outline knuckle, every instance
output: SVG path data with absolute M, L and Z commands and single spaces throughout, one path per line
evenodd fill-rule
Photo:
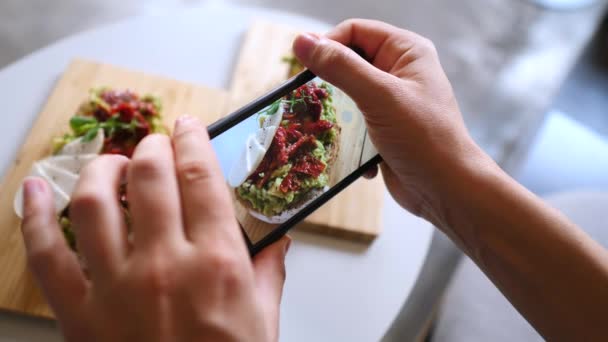
M 212 178 L 211 172 L 208 167 L 206 167 L 203 161 L 196 160 L 179 163 L 176 167 L 178 176 L 184 181 L 190 183 L 197 183 L 205 181 Z
M 227 289 L 234 289 L 241 285 L 243 281 L 243 273 L 237 258 L 229 253 L 223 252 L 214 252 L 207 256 L 207 266 L 219 279 Z
M 162 146 L 162 145 L 169 146 L 170 146 L 171 143 L 170 138 L 168 135 L 158 133 L 154 133 L 146 136 L 139 144 L 143 143 L 142 146 L 148 145 L 151 144 L 156 144 Z
M 436 47 L 434 43 L 429 39 L 421 36 L 418 36 L 418 40 L 416 45 L 421 52 L 423 54 L 436 55 L 437 53 Z
M 70 206 L 71 212 L 88 212 L 103 209 L 105 204 L 105 200 L 101 194 L 101 193 L 96 191 L 80 188 L 75 191 L 71 199 Z
M 226 270 L 231 270 L 235 268 L 238 264 L 236 258 L 230 254 L 226 252 L 221 252 L 217 251 L 211 253 L 207 256 L 207 260 L 210 268 L 221 271 Z
M 25 234 L 29 233 L 30 231 L 34 231 L 44 224 L 44 220 L 38 208 L 27 208 L 29 209 L 24 211 L 24 216 L 22 220 L 21 225 L 22 229 Z
M 343 27 L 351 27 L 357 24 L 362 22 L 362 19 L 358 18 L 349 18 L 345 20 L 338 24 L 338 26 Z
M 91 175 L 95 175 L 101 173 L 105 173 L 109 165 L 116 165 L 128 162 L 130 160 L 126 157 L 121 155 L 111 154 L 103 154 L 93 159 L 91 162 L 90 162 L 85 165 L 81 172 L 81 177 L 86 178 Z
M 202 123 L 196 118 L 192 117 L 192 119 L 185 120 L 186 124 L 181 124 L 179 129 L 175 130 L 173 133 L 173 139 L 193 139 L 191 138 L 197 139 L 207 133 Z
M 403 45 L 401 50 L 410 50 L 410 48 L 420 56 L 436 53 L 436 48 L 433 42 L 429 39 L 423 36 L 411 31 L 404 29 L 397 29 L 397 34 L 395 39 L 399 41 Z
M 173 286 L 173 278 L 171 272 L 171 265 L 162 259 L 158 258 L 154 258 L 146 261 L 146 267 L 142 268 L 138 276 L 138 284 L 143 288 L 152 293 L 158 295 L 171 293 Z
M 132 174 L 136 177 L 152 178 L 156 178 L 164 174 L 166 167 L 162 161 L 158 159 L 153 156 L 142 156 L 131 161 L 130 170 Z
M 102 154 L 89 163 L 91 165 L 95 165 L 100 167 L 104 167 L 109 164 L 127 163 L 129 160 L 128 158 L 122 155 L 114 154 Z
M 32 269 L 37 270 L 42 268 L 49 269 L 53 267 L 56 263 L 55 261 L 57 257 L 56 251 L 61 247 L 56 242 L 43 245 L 38 245 L 27 249 L 27 259 L 28 263 Z
M 317 49 L 319 55 L 314 57 L 326 68 L 329 68 L 335 65 L 342 65 L 346 62 L 347 58 L 346 53 L 341 49 L 334 48 L 328 45 L 330 45 L 335 43 L 329 42 L 326 47 L 327 48 Z

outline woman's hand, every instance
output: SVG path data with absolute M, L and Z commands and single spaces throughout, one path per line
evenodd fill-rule
M 309 34 L 299 36 L 294 43 L 294 53 L 300 62 L 320 77 L 346 92 L 357 104 L 364 114 L 372 141 L 383 158 L 382 170 L 386 183 L 394 198 L 402 205 L 417 215 L 421 215 L 437 224 L 440 218 L 441 199 L 438 195 L 456 176 L 465 163 L 493 164 L 490 158 L 486 157 L 471 139 L 465 127 L 450 84 L 441 67 L 436 50 L 430 41 L 411 32 L 376 21 L 355 19 L 343 22 L 325 36 Z M 356 47 L 364 53 L 367 61 L 347 47 Z
M 79 250 L 88 268 L 88 278 L 83 273 L 76 256 L 66 244 L 57 223 L 51 191 L 44 181 L 35 177 L 25 182 L 24 218 L 22 228 L 30 265 L 59 322 L 67 341 L 183 341 L 187 340 L 230 341 L 262 341 L 277 340 L 280 299 L 285 276 L 284 257 L 290 242 L 287 237 L 268 248 L 251 261 L 233 211 L 233 205 L 204 127 L 199 121 L 189 117 L 181 117 L 177 122 L 173 138 L 161 135 L 147 136 L 138 146 L 131 161 L 121 156 L 104 155 L 95 160 L 83 170 L 70 206 L 71 219 L 76 231 Z M 117 190 L 125 176 L 128 182 L 128 195 L 133 243 L 127 241 L 127 229 L 119 203 Z
M 403 206 L 431 221 L 449 235 L 480 267 L 530 323 L 548 340 L 605 340 L 608 335 L 605 322 L 608 305 L 608 252 L 562 215 L 549 207 L 507 175 L 472 141 L 465 127 L 450 85 L 443 72 L 433 45 L 427 40 L 412 33 L 383 23 L 364 20 L 352 20 L 341 24 L 325 37 L 306 35 L 298 37 L 294 44 L 295 53 L 302 63 L 322 78 L 342 89 L 353 99 L 364 113 L 371 138 L 384 160 L 383 173 L 391 193 Z M 365 53 L 368 62 L 345 46 L 357 47 Z

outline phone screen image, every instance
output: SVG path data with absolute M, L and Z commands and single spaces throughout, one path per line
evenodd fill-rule
M 375 158 L 378 154 L 368 136 L 363 115 L 352 100 L 337 88 L 319 78 L 315 78 L 267 105 L 262 109 L 249 115 L 211 140 L 235 205 L 237 218 L 250 244 L 255 245 L 325 194 Z

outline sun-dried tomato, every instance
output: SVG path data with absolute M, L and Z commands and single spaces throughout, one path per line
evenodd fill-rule
M 254 172 L 248 179 L 259 188 L 265 186 L 275 170 L 289 162 L 293 165 L 291 169 L 279 186 L 279 190 L 285 193 L 300 189 L 303 177 L 318 177 L 327 167 L 322 161 L 310 154 L 317 146 L 317 136 L 331 129 L 335 125 L 327 120 L 320 120 L 323 107 L 321 101 L 329 96 L 327 90 L 318 87 L 313 82 L 299 88 L 286 98 L 283 119 L 289 121 L 286 126 L 280 126 L 277 130 L 268 151 Z
M 303 135 L 303 134 L 300 130 L 301 126 L 303 126 L 299 123 L 294 123 L 291 123 L 285 128 L 287 140 L 289 143 L 293 143 L 300 139 Z
M 137 112 L 134 114 L 134 118 L 136 122 L 136 124 L 134 132 L 134 139 L 138 142 L 142 139 L 149 134 L 150 134 L 151 130 L 150 124 L 148 122 L 143 116 L 141 113 Z
M 303 154 L 310 151 L 316 147 L 316 138 L 311 135 L 304 135 L 297 141 L 293 144 L 287 148 L 287 153 L 290 158 L 295 156 L 298 154 Z
M 288 162 L 287 141 L 287 132 L 283 127 L 279 127 L 275 135 L 273 142 L 274 142 L 274 146 L 272 146 L 272 153 L 274 153 L 276 162 L 280 165 L 282 165 Z
M 302 158 L 292 167 L 291 172 L 296 172 L 307 175 L 313 177 L 317 177 L 325 170 L 326 166 L 322 161 L 310 155 L 307 155 Z
M 122 144 L 118 144 L 110 139 L 106 139 L 106 141 L 104 144 L 103 148 L 102 153 L 107 154 L 115 154 L 126 155 L 126 151 L 124 145 Z
M 297 119 L 301 121 L 309 120 L 316 121 L 320 118 L 323 108 L 321 101 L 315 92 L 315 89 L 318 89 L 314 83 L 304 85 L 297 89 L 290 95 L 287 98 L 284 109 L 286 114 L 284 116 L 287 120 Z
M 146 102 L 140 102 L 142 101 L 138 102 L 138 109 L 141 114 L 148 117 L 153 116 L 157 116 L 158 114 L 156 110 L 156 108 L 152 103 Z
M 279 187 L 279 190 L 284 193 L 287 193 L 291 191 L 297 191 L 301 186 L 301 182 L 297 177 L 295 173 L 294 173 L 289 172 L 285 177 L 281 183 Z
M 86 114 L 94 116 L 99 122 L 106 122 L 111 118 L 119 121 L 121 125 L 106 127 L 106 132 L 110 135 L 104 140 L 103 153 L 120 154 L 130 157 L 132 154 L 136 145 L 146 136 L 151 133 L 152 129 L 151 125 L 146 118 L 151 116 L 158 115 L 156 109 L 152 103 L 141 100 L 138 95 L 128 90 L 124 91 L 106 90 L 99 95 L 101 99 L 107 103 L 110 107 L 109 111 L 101 106 L 97 106 L 92 112 Z
M 118 115 L 118 120 L 122 122 L 128 123 L 132 121 L 135 115 L 136 111 L 132 104 L 123 102 L 124 103 L 119 103 L 113 106 L 112 109 L 112 114 L 114 115 Z
M 93 116 L 100 122 L 104 122 L 108 120 L 110 118 L 111 114 L 105 109 L 101 107 L 97 107 L 93 113 Z
M 313 91 L 319 100 L 322 100 L 328 98 L 329 94 L 327 90 L 323 88 L 317 87 L 315 83 L 313 90 Z
M 299 175 L 303 175 L 316 178 L 325 170 L 326 166 L 322 161 L 310 155 L 306 155 L 298 160 L 285 177 L 279 186 L 279 190 L 285 193 L 292 191 L 297 191 L 301 186 L 301 180 Z
M 102 153 L 107 154 L 119 154 L 131 158 L 136 147 L 136 143 L 132 141 L 125 142 L 119 143 L 110 141 L 112 142 L 105 143 L 103 148 Z
M 306 122 L 302 124 L 302 128 L 301 129 L 303 133 L 308 134 L 317 135 L 325 132 L 332 128 L 334 125 L 330 122 L 326 120 L 319 120 L 315 122 Z
M 131 139 L 133 137 L 133 133 L 126 129 L 118 128 L 112 132 L 112 135 L 107 138 L 107 142 L 110 142 L 116 144 L 122 144 L 127 141 Z

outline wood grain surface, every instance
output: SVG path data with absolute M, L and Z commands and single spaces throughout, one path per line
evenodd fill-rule
M 28 174 L 33 162 L 50 154 L 51 141 L 53 137 L 62 135 L 68 131 L 70 117 L 73 116 L 81 102 L 87 99 L 89 89 L 93 87 L 106 86 L 118 89 L 129 89 L 141 94 L 149 93 L 162 98 L 164 122 L 170 129 L 176 117 L 182 114 L 188 114 L 199 117 L 207 124 L 217 120 L 225 113 L 226 97 L 224 92 L 160 77 L 125 70 L 117 67 L 80 60 L 76 60 L 71 64 L 58 82 L 15 159 L 2 180 L 0 198 L 0 277 L 0 308 L 40 316 L 51 316 L 51 313 L 27 269 L 23 244 L 19 227 L 20 221 L 13 211 L 13 198 L 24 177 Z
M 290 55 L 292 43 L 299 30 L 269 22 L 259 20 L 254 22 L 245 37 L 233 76 L 229 96 L 229 109 L 234 110 L 270 90 L 286 80 L 288 76 L 288 65 L 282 61 L 283 57 Z M 361 241 L 371 241 L 380 233 L 382 224 L 381 217 L 384 187 L 382 177 L 378 177 L 373 180 L 358 180 L 345 190 L 309 216 L 298 228 L 344 238 Z M 262 222 L 250 216 L 242 205 L 237 204 L 237 215 L 241 223 L 246 227 L 253 243 L 257 241 L 277 226 Z M 368 140 L 359 138 L 365 135 L 365 131 L 348 130 L 344 131 L 340 148 L 343 152 L 354 148 L 367 157 L 372 153 Z M 345 124 L 341 114 L 348 111 L 359 129 L 364 129 L 362 117 L 350 99 L 345 99 L 339 94 L 336 102 L 339 112 L 338 119 Z M 347 169 L 345 158 L 336 161 L 334 168 L 338 173 Z M 357 142 L 356 146 L 350 146 L 344 141 Z M 332 179 L 336 180 L 343 177 L 332 175 Z M 357 158 L 355 163 L 359 163 L 360 158 Z

